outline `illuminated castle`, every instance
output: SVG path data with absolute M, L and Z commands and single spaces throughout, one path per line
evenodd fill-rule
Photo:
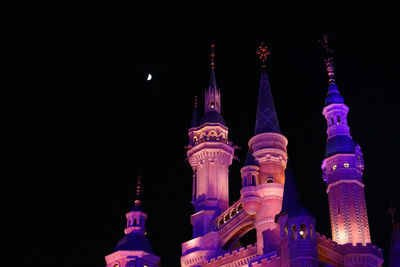
M 348 109 L 335 83 L 332 57 L 328 56 L 325 61 L 329 79 L 328 91 L 322 113 L 326 117 L 328 134 L 325 157 L 322 166 L 323 178 L 327 185 L 332 232 L 332 240 L 315 231 L 316 219 L 311 212 L 302 206 L 298 200 L 294 177 L 287 167 L 287 140 L 280 130 L 265 63 L 269 52 L 262 43 L 258 50 L 262 64 L 254 136 L 248 141 L 249 149 L 245 163 L 241 170 L 242 186 L 240 199 L 229 206 L 228 170 L 234 156 L 234 147 L 228 136 L 228 130 L 221 112 L 221 94 L 216 84 L 214 69 L 214 52 L 212 52 L 211 74 L 208 87 L 205 93 L 204 115 L 199 119 L 196 103 L 189 135 L 189 142 L 187 157 L 193 171 L 193 190 L 192 201 L 195 211 L 191 218 L 194 238 L 182 244 L 181 266 L 222 266 L 227 267 L 250 266 L 380 266 L 383 262 L 382 250 L 371 244 L 363 182 L 363 156 L 360 148 L 352 139 L 347 122 Z M 241 238 L 254 229 L 256 233 L 256 243 L 243 248 L 240 243 Z M 327 39 L 323 44 L 327 49 Z
M 345 105 L 334 79 L 333 60 L 327 47 L 327 39 L 323 43 L 327 53 L 325 64 L 328 72 L 329 86 L 322 113 L 327 121 L 327 140 L 324 160 L 321 167 L 324 181 L 327 185 L 332 234 L 332 240 L 316 232 L 316 218 L 312 213 L 300 204 L 293 174 L 287 166 L 287 139 L 281 132 L 274 104 L 266 66 L 266 60 L 269 52 L 262 43 L 258 51 L 261 62 L 260 80 L 254 136 L 248 142 L 249 149 L 244 165 L 241 169 L 242 187 L 240 191 L 241 197 L 231 205 L 229 199 L 228 167 L 232 164 L 235 147 L 229 139 L 228 130 L 221 112 L 221 93 L 216 83 L 214 64 L 215 53 L 212 45 L 210 77 L 204 100 L 204 113 L 200 118 L 196 98 L 189 136 L 187 158 L 193 171 L 192 200 L 195 212 L 191 216 L 191 223 L 193 227 L 193 239 L 182 244 L 181 267 L 216 266 L 230 267 L 249 266 L 257 267 L 266 266 L 304 266 L 308 267 L 327 266 L 380 266 L 383 262 L 382 250 L 371 244 L 371 240 L 364 194 L 363 174 L 364 164 L 360 146 L 355 144 L 350 134 L 347 118 L 349 108 Z M 152 267 L 160 266 L 160 260 L 154 253 L 145 235 L 144 223 L 147 216 L 137 201 L 131 211 L 127 213 L 127 227 L 114 252 L 106 257 L 107 267 L 147 266 Z M 255 243 L 244 247 L 240 243 L 249 233 L 255 233 Z

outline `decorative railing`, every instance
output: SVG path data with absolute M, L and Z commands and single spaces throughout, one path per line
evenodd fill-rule
M 240 200 L 236 202 L 227 209 L 219 216 L 215 219 L 214 224 L 215 222 L 215 228 L 218 229 L 224 226 L 225 222 L 226 223 L 235 217 L 242 211 L 243 211 L 243 206 L 241 198 Z

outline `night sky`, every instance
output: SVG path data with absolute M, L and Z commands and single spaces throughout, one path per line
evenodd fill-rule
M 396 181 L 400 143 L 398 137 L 398 73 L 400 24 L 398 18 L 399 4 L 394 1 L 377 1 L 372 4 L 362 1 L 293 1 L 259 1 L 249 4 L 235 2 L 188 1 L 184 4 L 145 2 L 138 4 L 119 1 L 74 3 L 67 1 L 33 1 L 8 8 L 2 32 L 2 66 L 0 109 L 0 157 L 2 199 L 2 245 L 6 247 L 6 259 L 20 266 L 105 266 L 104 256 L 112 252 L 125 227 L 125 214 L 134 204 L 137 175 L 141 172 L 143 177 L 143 206 L 148 214 L 147 231 L 154 250 L 161 258 L 163 266 L 180 266 L 181 242 L 192 239 L 190 226 L 192 173 L 185 151 L 195 95 L 199 96 L 200 108 L 209 76 L 209 49 L 212 42 L 216 47 L 215 69 L 217 84 L 221 91 L 222 112 L 229 130 L 229 139 L 242 149 L 235 152 L 240 161 L 235 160 L 230 168 L 230 202 L 236 201 L 240 196 L 240 171 L 248 148 L 246 143 L 253 134 L 260 72 L 256 52 L 261 40 L 269 47 L 268 71 L 282 133 L 288 138 L 289 163 L 294 173 L 301 201 L 317 215 L 317 231 L 331 237 L 326 187 L 322 179 L 320 167 L 323 159 L 326 134 L 325 120 L 321 114 L 328 85 L 328 81 L 318 40 L 327 32 L 330 37 L 330 44 L 335 53 L 336 81 L 350 111 L 348 121 L 353 139 L 361 145 L 365 163 L 364 177 L 367 206 L 373 243 L 387 251 L 390 239 L 391 221 L 387 212 L 389 199 L 400 209 L 400 198 Z M 148 73 L 153 75 L 152 81 L 145 81 Z

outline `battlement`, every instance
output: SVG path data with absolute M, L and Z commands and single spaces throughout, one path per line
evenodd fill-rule
M 370 243 L 364 244 L 358 243 L 354 246 L 353 244 L 345 244 L 341 245 L 327 237 L 319 233 L 316 233 L 319 258 L 324 262 L 338 266 L 344 266 L 349 257 L 356 255 L 357 259 L 361 259 L 363 255 L 366 256 L 368 255 L 373 257 L 375 260 L 377 262 L 383 261 L 383 256 L 382 249 Z M 379 266 L 379 262 L 378 264 L 374 266 Z
M 342 248 L 343 254 L 351 253 L 354 254 L 373 254 L 379 257 L 383 258 L 382 249 L 370 243 L 368 243 L 365 245 L 364 245 L 361 243 L 357 243 L 355 247 L 351 244 L 338 245 Z
M 317 232 L 316 231 L 316 236 L 319 243 L 321 241 L 325 243 L 323 244 L 329 244 L 331 246 L 338 246 L 339 244 L 331 239 Z
M 331 248 L 335 248 L 343 254 L 346 254 L 347 252 L 352 253 L 371 253 L 377 255 L 382 255 L 382 249 L 368 242 L 365 246 L 361 243 L 357 243 L 354 247 L 354 245 L 350 243 L 341 245 L 329 238 L 317 232 L 316 234 L 318 242 L 322 244 Z
M 249 262 L 249 266 L 253 267 L 270 266 L 281 266 L 281 257 L 278 256 L 276 251 L 273 252 L 269 254 L 263 255 L 262 255 L 253 259 Z
M 215 258 L 209 259 L 209 260 L 205 262 L 205 266 L 211 267 L 212 266 L 234 267 L 241 266 L 245 264 L 248 264 L 250 260 L 256 257 L 257 248 L 256 244 L 252 244 L 245 247 L 241 247 L 239 248 L 226 253 Z

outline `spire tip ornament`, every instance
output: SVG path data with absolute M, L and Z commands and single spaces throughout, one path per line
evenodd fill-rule
M 136 199 L 135 202 L 135 206 L 139 206 L 141 203 L 140 197 L 141 193 L 141 188 L 142 178 L 140 172 L 137 179 Z
M 261 46 L 260 44 L 258 51 L 257 49 L 257 53 L 259 56 L 259 58 L 261 62 L 261 68 L 266 68 L 266 64 L 267 56 L 270 55 L 270 51 L 269 51 L 267 46 L 264 45 L 264 42 L 261 42 Z
M 211 63 L 211 69 L 214 69 L 215 65 L 215 45 L 213 44 L 211 44 L 211 51 L 210 55 Z
M 324 62 L 328 73 L 329 84 L 335 84 L 334 64 L 333 53 L 334 52 L 333 50 L 329 48 L 328 41 L 328 35 L 326 34 L 324 34 L 322 40 L 319 40 L 320 43 L 325 52 L 326 55 L 325 56 Z

